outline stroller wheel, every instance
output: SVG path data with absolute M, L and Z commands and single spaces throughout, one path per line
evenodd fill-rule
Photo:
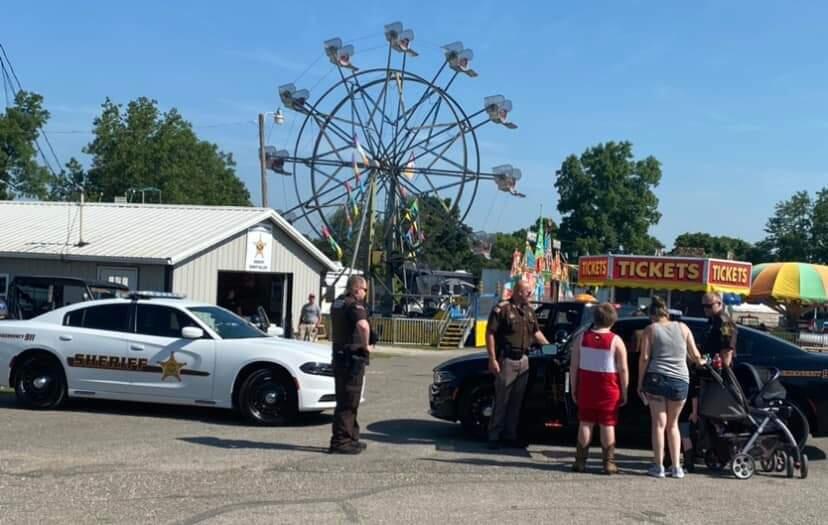
M 795 465 L 794 464 L 794 459 L 791 455 L 787 455 L 786 464 L 786 477 L 791 478 L 793 478 Z
M 772 453 L 771 459 L 773 466 L 773 471 L 782 473 L 781 472 L 785 471 L 787 464 L 787 453 L 781 449 L 777 449 Z
M 704 460 L 707 467 L 712 470 L 719 471 L 723 468 L 723 466 L 717 455 L 716 451 L 713 449 L 708 449 L 705 453 Z
M 753 458 L 747 454 L 738 454 L 731 460 L 731 469 L 734 475 L 739 479 L 749 479 L 755 473 L 755 463 Z
M 808 472 L 808 460 L 807 455 L 803 454 L 801 455 L 800 470 L 800 478 L 803 479 L 807 478 Z

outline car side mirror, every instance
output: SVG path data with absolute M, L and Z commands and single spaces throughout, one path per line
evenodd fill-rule
M 201 328 L 193 326 L 188 326 L 183 328 L 181 334 L 183 338 L 190 339 L 199 339 L 204 336 L 204 332 Z

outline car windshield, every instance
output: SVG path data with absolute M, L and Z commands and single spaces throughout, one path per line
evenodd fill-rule
M 266 337 L 268 336 L 240 317 L 223 308 L 210 306 L 201 306 L 188 308 L 197 318 L 208 326 L 214 331 L 223 339 L 238 339 L 260 337 Z

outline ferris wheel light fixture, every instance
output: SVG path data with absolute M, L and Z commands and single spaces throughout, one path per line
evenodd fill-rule
M 473 78 L 479 75 L 475 70 L 471 69 L 470 64 L 474 56 L 473 50 L 464 47 L 462 41 L 458 41 L 446 45 L 442 47 L 444 51 L 445 58 L 450 68 L 455 71 L 466 75 Z
M 508 115 L 512 109 L 512 101 L 501 95 L 496 95 L 492 96 L 484 97 L 484 107 L 491 121 L 497 124 L 501 124 L 510 129 L 516 129 L 518 126 L 508 120 Z
M 392 49 L 412 57 L 418 56 L 418 53 L 411 48 L 411 43 L 414 39 L 414 32 L 410 29 L 403 29 L 402 23 L 398 22 L 393 22 L 393 23 L 385 25 L 385 37 Z
M 355 52 L 354 45 L 344 45 L 341 39 L 337 37 L 325 41 L 323 45 L 325 52 L 332 64 L 336 65 L 337 67 L 350 69 L 354 71 L 359 69 L 353 65 L 351 59 Z

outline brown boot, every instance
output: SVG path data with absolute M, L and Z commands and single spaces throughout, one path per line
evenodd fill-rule
M 584 447 L 577 443 L 576 444 L 576 455 L 574 464 L 572 466 L 572 471 L 582 473 L 586 471 L 586 464 L 588 456 L 589 451 L 589 447 Z
M 610 445 L 607 447 L 602 447 L 603 465 L 604 473 L 610 475 L 618 473 L 618 468 L 615 462 L 615 445 Z

